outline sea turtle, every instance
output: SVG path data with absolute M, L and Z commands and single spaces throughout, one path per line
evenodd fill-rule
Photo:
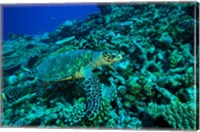
M 43 81 L 48 82 L 54 81 L 70 80 L 68 79 L 84 78 L 84 83 L 83 81 L 87 102 L 87 110 L 86 114 L 89 119 L 94 118 L 95 116 L 98 112 L 99 111 L 102 98 L 102 93 L 98 76 L 94 73 L 93 74 L 93 69 L 94 69 L 99 66 L 104 65 L 109 65 L 119 61 L 123 58 L 122 57 L 118 51 L 114 50 L 108 50 L 96 52 L 91 50 L 73 50 L 55 55 L 51 55 L 46 58 L 43 59 L 41 63 L 40 62 L 36 68 L 36 69 L 38 77 Z

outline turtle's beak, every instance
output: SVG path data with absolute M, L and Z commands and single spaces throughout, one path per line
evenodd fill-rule
M 123 58 L 121 54 L 120 54 L 116 57 L 119 58 L 119 61 L 123 59 L 121 58 Z
M 121 61 L 123 57 L 121 56 L 123 55 L 119 54 L 114 58 L 114 60 L 112 61 L 117 62 Z

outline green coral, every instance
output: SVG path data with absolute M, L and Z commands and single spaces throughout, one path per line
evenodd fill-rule
M 137 82 L 138 78 L 139 77 L 130 76 L 128 80 L 127 79 L 128 92 L 135 95 L 135 94 L 139 93 L 142 89 L 142 86 Z
M 3 126 L 29 126 L 29 125 L 33 126 L 38 125 L 39 122 L 41 122 L 39 125 L 42 127 L 47 126 L 51 126 L 51 124 L 55 124 L 52 126 L 66 127 L 70 127 L 78 125 L 85 116 L 86 105 L 82 99 L 76 100 L 74 101 L 73 105 L 72 105 L 68 103 L 58 102 L 58 101 L 54 104 L 51 105 L 51 107 L 47 107 L 46 105 L 42 106 L 40 106 L 36 104 L 29 104 L 29 102 L 24 103 L 20 108 L 20 103 L 24 102 L 24 100 L 27 100 L 32 101 L 29 99 L 35 97 L 35 94 L 31 94 L 29 95 L 25 95 L 27 96 L 21 98 L 11 105 L 5 112 L 3 116 Z M 17 119 L 15 115 L 17 115 L 22 118 L 18 119 Z M 18 109 L 14 110 L 13 109 L 14 107 L 18 107 Z M 14 120 L 9 120 L 9 118 L 11 118 Z
M 58 117 L 61 117 L 57 119 L 56 124 L 60 125 L 64 125 L 64 123 L 66 127 L 66 125 L 69 126 L 75 126 L 79 124 L 80 124 L 80 123 L 85 116 L 86 112 L 86 104 L 82 102 L 76 101 L 73 106 L 71 105 L 70 105 L 67 107 L 63 106 L 61 112 L 60 110 L 56 110 L 55 112 L 59 112 L 58 115 Z
M 194 68 L 192 67 L 190 67 L 186 69 L 185 74 L 182 75 L 181 81 L 183 85 L 183 86 L 187 87 L 195 85 L 194 84 Z
M 171 102 L 163 111 L 162 115 L 167 122 L 174 128 L 176 129 L 189 130 L 195 130 L 196 128 L 196 121 L 195 119 L 196 115 L 196 111 L 194 106 L 187 104 L 179 102 Z
M 148 104 L 147 111 L 150 115 L 151 115 L 153 119 L 155 119 L 163 114 L 162 113 L 163 109 L 165 109 L 165 106 L 163 105 L 159 105 L 155 103 L 151 102 Z
M 167 45 L 167 46 L 171 46 L 172 43 L 173 45 L 173 39 L 169 34 L 168 32 L 163 32 L 165 33 L 162 33 L 159 39 L 158 40 L 158 41 Z
M 142 127 L 142 123 L 137 117 L 133 117 L 129 115 L 127 111 L 124 109 L 120 109 L 117 111 L 113 111 L 115 110 L 110 111 L 110 120 L 109 118 L 107 125 L 105 125 L 109 128 L 116 128 L 120 129 L 124 128 L 129 129 L 141 129 Z
M 182 60 L 182 56 L 180 52 L 178 50 L 174 50 L 170 55 L 169 58 L 170 62 L 170 66 L 173 68 L 177 66 L 181 61 Z

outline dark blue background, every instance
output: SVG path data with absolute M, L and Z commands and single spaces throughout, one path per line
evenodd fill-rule
M 55 30 L 57 26 L 66 21 L 67 20 L 81 19 L 81 20 L 87 17 L 87 14 L 97 12 L 99 11 L 96 4 L 90 3 L 92 4 L 64 4 L 60 5 L 56 4 L 48 5 L 11 5 L 3 6 L 3 37 L 4 41 L 7 37 L 7 34 L 11 32 L 13 33 L 22 34 L 26 34 L 33 35 L 42 34 L 45 32 L 51 32 Z

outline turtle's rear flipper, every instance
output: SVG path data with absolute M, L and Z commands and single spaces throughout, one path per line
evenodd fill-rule
M 84 89 L 86 94 L 87 102 L 87 110 L 86 114 L 89 120 L 90 120 L 94 119 L 99 112 L 101 106 L 102 96 L 102 91 L 101 86 L 99 80 L 99 79 L 96 74 L 92 74 L 91 76 L 85 79 L 83 83 L 85 87 Z

